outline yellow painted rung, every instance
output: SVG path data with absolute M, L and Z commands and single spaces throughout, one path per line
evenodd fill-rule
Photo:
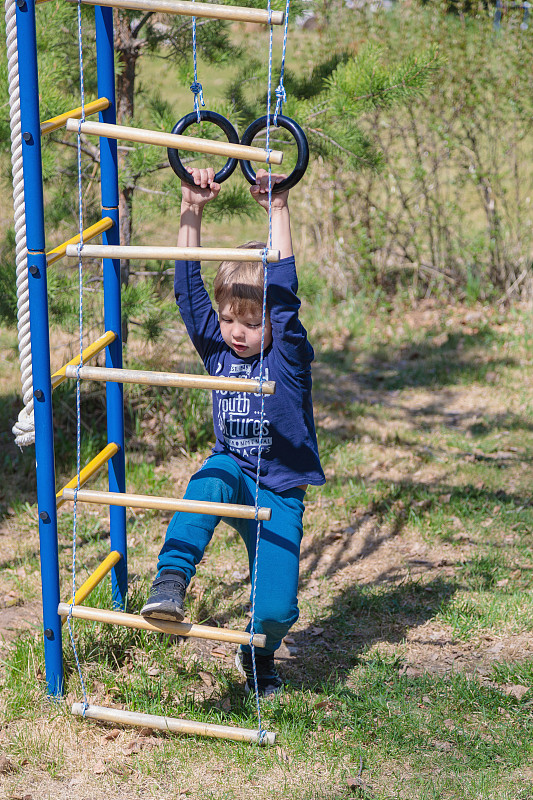
M 84 363 L 94 357 L 108 346 L 112 342 L 117 338 L 115 332 L 109 331 L 83 350 L 82 354 Z M 77 366 L 80 362 L 79 354 L 68 362 L 51 376 L 52 389 L 54 389 L 68 378 L 67 371 L 67 367 Z
M 196 735 L 242 742 L 260 745 L 274 745 L 276 734 L 272 732 L 260 731 L 256 729 L 248 729 L 184 719 L 174 718 L 99 706 L 74 703 L 71 710 L 73 715 L 91 719 L 138 727 L 150 728 L 156 730 L 187 735 Z
M 83 111 L 82 107 L 79 107 L 63 113 L 41 123 L 40 128 L 42 134 L 49 133 L 62 127 L 66 124 L 66 120 L 70 118 L 81 119 Z M 90 115 L 107 109 L 110 105 L 110 102 L 107 98 L 103 97 L 88 103 L 84 106 L 85 116 Z M 39 0 L 42 2 L 45 0 Z
M 85 242 L 90 240 L 112 227 L 114 223 L 112 219 L 106 216 L 101 220 L 83 231 L 83 241 Z M 67 250 L 67 246 L 72 245 L 77 245 L 80 241 L 80 234 L 76 235 L 50 251 L 46 254 L 48 266 L 65 256 Z
M 120 448 L 116 443 L 110 443 L 80 471 L 80 487 L 84 485 L 94 474 L 118 452 Z M 56 495 L 56 504 L 58 508 L 63 505 L 67 500 L 62 496 L 65 489 L 75 489 L 77 486 L 77 476 L 74 476 Z
M 75 605 L 81 604 L 84 600 L 122 558 L 122 554 L 117 551 L 112 551 L 89 577 L 80 587 L 76 592 L 74 600 Z M 64 624 L 68 615 L 62 615 L 62 624 Z M 72 598 L 68 604 L 69 608 L 72 602 Z
M 183 499 L 179 499 L 145 495 L 86 490 L 78 490 L 77 495 L 78 502 L 84 502 L 102 505 L 107 505 L 188 512 L 193 513 L 209 514 L 222 517 L 250 519 L 255 519 L 255 506 Z M 271 508 L 259 507 L 257 514 L 258 520 L 271 520 Z M 64 488 L 63 497 L 67 500 L 74 501 L 75 491 L 71 488 Z
M 250 636 L 249 632 L 186 622 L 174 622 L 169 620 L 155 619 L 147 619 L 139 615 L 106 609 L 83 606 L 72 606 L 72 616 L 75 618 L 136 629 L 218 641 L 230 643 L 246 645 L 250 644 Z M 254 634 L 252 641 L 254 646 L 264 648 L 266 644 L 266 634 Z M 61 616 L 68 615 L 71 609 L 69 604 L 59 603 L 58 612 Z

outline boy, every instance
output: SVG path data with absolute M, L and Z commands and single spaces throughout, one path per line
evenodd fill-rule
M 276 382 L 275 395 L 265 395 L 258 504 L 272 509 L 271 521 L 262 523 L 256 585 L 255 632 L 266 634 L 266 648 L 255 648 L 258 691 L 262 697 L 277 693 L 283 685 L 274 665 L 274 652 L 298 617 L 297 587 L 304 497 L 308 484 L 322 485 L 325 481 L 318 454 L 311 397 L 311 363 L 315 355 L 298 317 L 297 281 L 291 239 L 288 192 L 272 194 L 272 248 L 280 250 L 281 262 L 268 264 L 263 377 Z M 202 281 L 199 262 L 176 262 L 175 296 L 188 333 L 210 375 L 259 378 L 264 270 L 262 263 L 222 262 L 214 282 L 217 317 Z M 188 499 L 254 505 L 258 449 L 260 440 L 261 395 L 217 390 L 213 392 L 213 416 L 216 442 L 211 455 L 191 479 L 184 497 Z M 140 614 L 148 618 L 183 620 L 185 591 L 221 518 L 210 515 L 177 512 L 169 524 L 149 599 Z M 199 247 L 203 207 L 217 196 L 221 187 L 215 183 L 213 169 L 189 170 L 196 185 L 183 184 L 178 246 Z M 248 552 L 250 575 L 254 574 L 257 520 L 227 519 L 228 523 L 241 535 Z M 246 679 L 245 691 L 255 691 L 250 646 L 242 646 L 237 653 L 237 667 Z M 250 187 L 252 196 L 268 212 L 268 172 L 259 169 L 255 186 Z M 273 185 L 284 177 L 272 176 Z M 261 242 L 247 245 L 262 248 Z

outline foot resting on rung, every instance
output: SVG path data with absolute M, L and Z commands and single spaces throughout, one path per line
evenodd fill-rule
M 184 602 L 186 591 L 186 577 L 181 571 L 165 569 L 153 581 L 148 600 L 141 610 L 141 616 L 148 619 L 159 619 L 180 622 L 184 619 L 185 614 L 184 607 Z
M 180 636 L 206 639 L 242 645 L 250 645 L 250 632 L 184 622 L 180 623 L 157 619 L 149 620 L 139 615 L 116 611 L 85 606 L 72 606 L 68 603 L 58 603 L 58 613 L 61 617 L 71 615 L 75 618 L 149 631 L 161 633 L 175 634 Z M 264 648 L 266 644 L 266 634 L 254 634 L 253 643 L 255 647 Z

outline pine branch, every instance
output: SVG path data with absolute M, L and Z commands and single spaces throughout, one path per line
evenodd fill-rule
M 345 147 L 338 141 L 331 136 L 327 135 L 322 130 L 314 128 L 309 128 L 309 132 L 314 134 L 323 139 L 334 146 L 334 147 L 350 157 L 355 159 L 363 164 L 370 167 L 375 168 L 376 164 L 370 160 L 366 159 L 363 157 Z
M 135 186 L 136 190 L 140 192 L 154 195 L 165 196 L 172 196 L 172 192 L 166 192 L 158 190 L 150 189 L 145 187 L 139 186 Z
M 155 12 L 147 12 L 141 19 L 135 27 L 132 32 L 132 36 L 135 40 L 138 36 L 140 31 L 153 14 Z
M 94 162 L 100 163 L 100 157 L 98 148 L 93 147 L 88 143 L 84 144 L 86 145 L 81 145 L 81 151 L 90 157 Z M 76 149 L 78 148 L 77 142 L 72 142 L 62 139 L 58 139 L 54 137 L 50 137 L 50 141 L 52 141 L 58 144 L 68 147 Z
M 438 54 L 436 50 L 433 57 L 428 63 L 423 65 L 411 75 L 410 84 L 405 78 L 401 81 L 383 88 L 377 92 L 364 94 L 353 98 L 353 102 L 363 101 L 369 99 L 374 99 L 378 97 L 382 97 L 389 93 L 402 88 L 406 89 L 415 87 L 415 81 L 420 77 L 425 77 L 433 64 L 438 63 Z

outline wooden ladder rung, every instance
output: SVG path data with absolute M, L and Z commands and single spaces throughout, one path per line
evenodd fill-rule
M 242 645 L 250 645 L 250 634 L 247 632 L 183 622 L 180 623 L 162 620 L 146 619 L 138 615 L 123 612 L 77 605 L 72 607 L 72 616 L 75 618 L 136 629 L 211 640 Z M 264 647 L 266 643 L 266 636 L 262 634 L 254 634 L 253 643 L 255 647 Z M 68 615 L 70 611 L 70 605 L 66 603 L 58 603 L 58 615 L 63 616 Z
M 248 261 L 261 262 L 263 251 L 259 249 L 241 248 L 214 248 L 194 247 L 144 246 L 96 245 L 84 245 L 79 252 L 82 258 L 150 259 L 173 260 L 206 261 L 236 261 L 241 262 Z M 267 262 L 271 263 L 280 261 L 280 250 L 267 249 Z M 78 247 L 70 244 L 66 249 L 66 256 L 71 257 L 78 257 Z
M 186 512 L 190 513 L 207 514 L 220 517 L 251 519 L 256 519 L 254 506 L 183 499 L 177 499 L 154 496 L 100 491 L 84 490 L 77 490 L 77 501 L 101 505 L 106 505 Z M 259 507 L 257 514 L 257 520 L 266 521 L 271 519 L 271 508 Z M 74 502 L 76 489 L 64 488 L 62 496 L 66 500 Z
M 106 6 L 144 11 L 159 12 L 171 14 L 237 21 L 269 24 L 268 11 L 262 9 L 243 7 L 221 5 L 183 0 L 82 0 L 85 4 Z M 272 10 L 270 20 L 272 25 L 281 25 L 284 21 L 284 12 Z
M 98 381 L 139 384 L 185 388 L 198 388 L 239 392 L 261 393 L 267 395 L 274 395 L 276 385 L 274 381 L 263 381 L 262 388 L 259 379 L 220 377 L 205 375 L 197 375 L 114 368 L 84 366 L 79 369 L 79 378 Z M 77 378 L 78 372 L 78 367 L 74 365 L 64 367 L 66 378 Z
M 88 122 L 80 123 L 73 118 L 66 121 L 66 130 L 77 133 L 79 128 L 81 133 L 110 138 L 144 143 L 178 149 L 205 153 L 244 160 L 280 165 L 283 160 L 283 152 L 274 150 L 269 151 L 257 147 L 210 140 L 201 138 L 150 130 L 97 122 Z M 196 7 L 196 3 L 190 4 Z
M 77 716 L 81 716 L 91 719 L 139 727 L 144 727 L 167 732 L 204 736 L 258 744 L 271 745 L 275 743 L 276 734 L 271 732 L 265 732 L 261 735 L 258 730 L 254 730 L 182 719 L 166 717 L 99 706 L 90 705 L 86 708 L 80 703 L 74 703 L 72 707 L 72 713 Z

